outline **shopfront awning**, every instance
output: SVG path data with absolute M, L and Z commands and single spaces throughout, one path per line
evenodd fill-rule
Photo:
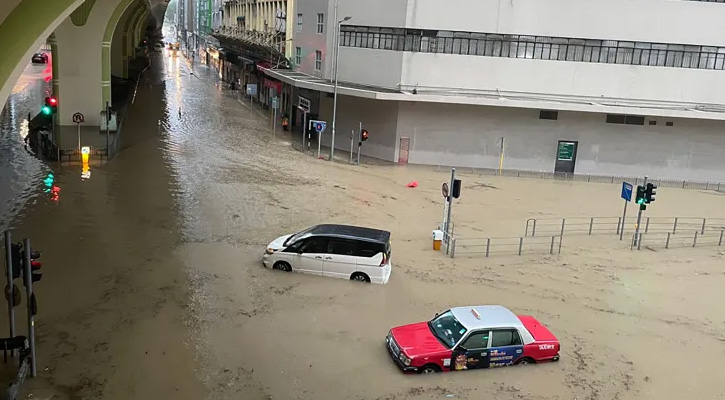
M 639 115 L 714 120 L 725 120 L 725 105 L 624 99 L 562 95 L 476 90 L 406 86 L 398 88 L 387 88 L 338 82 L 338 93 L 342 95 L 388 101 L 404 101 L 519 108 L 601 113 Z M 334 93 L 334 84 L 329 80 L 286 69 L 262 69 L 265 74 L 295 87 L 328 93 Z

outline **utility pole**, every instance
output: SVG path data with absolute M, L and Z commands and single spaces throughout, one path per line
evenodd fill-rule
M 450 225 L 452 209 L 453 197 L 452 191 L 455 179 L 456 169 L 451 167 L 451 177 L 449 186 L 448 203 L 447 215 L 445 223 L 445 234 L 448 235 L 450 234 Z M 450 237 L 447 239 L 446 240 L 450 240 Z
M 634 238 L 634 244 L 635 246 L 639 243 L 640 239 L 640 228 L 641 218 L 643 211 L 646 206 L 645 204 L 641 204 L 639 209 L 638 214 L 635 233 Z M 646 186 L 648 177 L 646 176 L 644 177 L 643 186 L 647 187 Z

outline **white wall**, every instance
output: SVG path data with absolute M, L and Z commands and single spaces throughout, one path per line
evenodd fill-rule
M 505 137 L 505 168 L 553 172 L 558 140 L 570 140 L 579 142 L 575 173 L 623 176 L 636 176 L 649 175 L 650 177 L 707 181 L 725 181 L 725 160 L 720 149 L 725 148 L 725 122 L 684 119 L 656 119 L 657 125 L 634 126 L 605 123 L 605 114 L 559 112 L 559 120 L 538 120 L 539 112 L 535 110 L 442 104 L 404 102 L 399 105 L 399 137 L 411 137 L 409 162 L 413 163 L 455 165 L 488 168 L 498 168 L 501 137 Z M 673 121 L 674 127 L 665 126 L 666 121 Z
M 401 81 L 401 77 L 404 53 L 381 50 L 340 47 L 339 72 L 338 80 L 342 82 L 351 82 L 360 84 L 384 87 L 389 88 L 397 88 Z
M 725 4 L 691 1 L 645 0 L 460 0 L 446 0 L 444 7 L 439 1 L 421 0 L 408 0 L 409 14 L 406 26 L 413 28 L 469 31 L 500 33 L 557 36 L 580 38 L 642 41 L 704 45 L 725 45 Z
M 349 152 L 351 131 L 353 130 L 357 133 L 359 129 L 359 123 L 363 122 L 363 128 L 370 132 L 369 140 L 364 143 L 361 154 L 385 160 L 397 160 L 398 102 L 386 102 L 347 96 L 339 96 L 338 101 L 336 136 L 334 148 Z M 333 98 L 323 95 L 320 99 L 320 119 L 328 122 L 327 129 L 323 136 L 322 145 L 330 146 L 333 103 Z
M 588 63 L 441 54 L 413 53 L 405 52 L 403 58 L 402 84 L 409 85 L 511 91 L 538 93 L 655 100 L 725 104 L 725 91 L 712 89 L 725 87 L 725 71 L 703 70 L 677 68 Z

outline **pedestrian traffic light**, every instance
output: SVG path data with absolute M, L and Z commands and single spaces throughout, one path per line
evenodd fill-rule
M 657 186 L 651 183 L 646 184 L 645 195 L 645 200 L 646 204 L 648 204 L 655 201 L 655 197 Z
M 361 132 L 361 140 L 364 141 L 368 140 L 369 134 L 367 130 L 363 129 Z
M 458 198 L 460 197 L 461 185 L 461 180 L 459 179 L 455 179 L 453 182 L 452 192 L 451 194 L 453 198 Z
M 14 280 L 20 277 L 23 263 L 22 262 L 23 258 L 22 245 L 20 244 L 11 244 L 12 269 L 12 276 Z
M 636 198 L 636 203 L 640 205 L 642 205 L 646 204 L 645 193 L 645 187 L 641 185 L 637 185 Z

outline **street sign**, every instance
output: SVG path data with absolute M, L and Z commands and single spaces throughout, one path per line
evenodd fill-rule
M 448 198 L 449 194 L 449 187 L 448 183 L 445 183 L 445 181 L 442 185 L 442 194 L 444 198 Z
M 247 84 L 246 93 L 249 96 L 253 96 L 257 94 L 257 84 Z
M 311 104 L 310 100 L 301 96 L 298 96 L 298 108 L 303 111 L 307 113 L 309 113 L 311 108 Z
M 633 189 L 633 185 L 626 182 L 622 182 L 621 194 L 621 198 L 628 202 L 631 201 L 632 193 Z
M 86 146 L 83 146 L 81 150 L 81 154 L 89 154 L 90 152 L 90 147 Z
M 278 97 L 273 97 L 272 100 L 272 105 L 273 109 L 277 110 L 279 107 Z
M 83 113 L 77 112 L 75 113 L 74 113 L 72 117 L 72 121 L 79 124 L 84 122 L 85 120 Z
M 558 155 L 557 159 L 560 161 L 572 161 L 574 156 L 575 143 L 569 142 L 560 142 L 558 149 Z
M 326 122 L 324 121 L 311 121 L 312 123 L 312 125 L 315 131 L 319 133 L 323 133 L 325 131 L 326 127 Z

